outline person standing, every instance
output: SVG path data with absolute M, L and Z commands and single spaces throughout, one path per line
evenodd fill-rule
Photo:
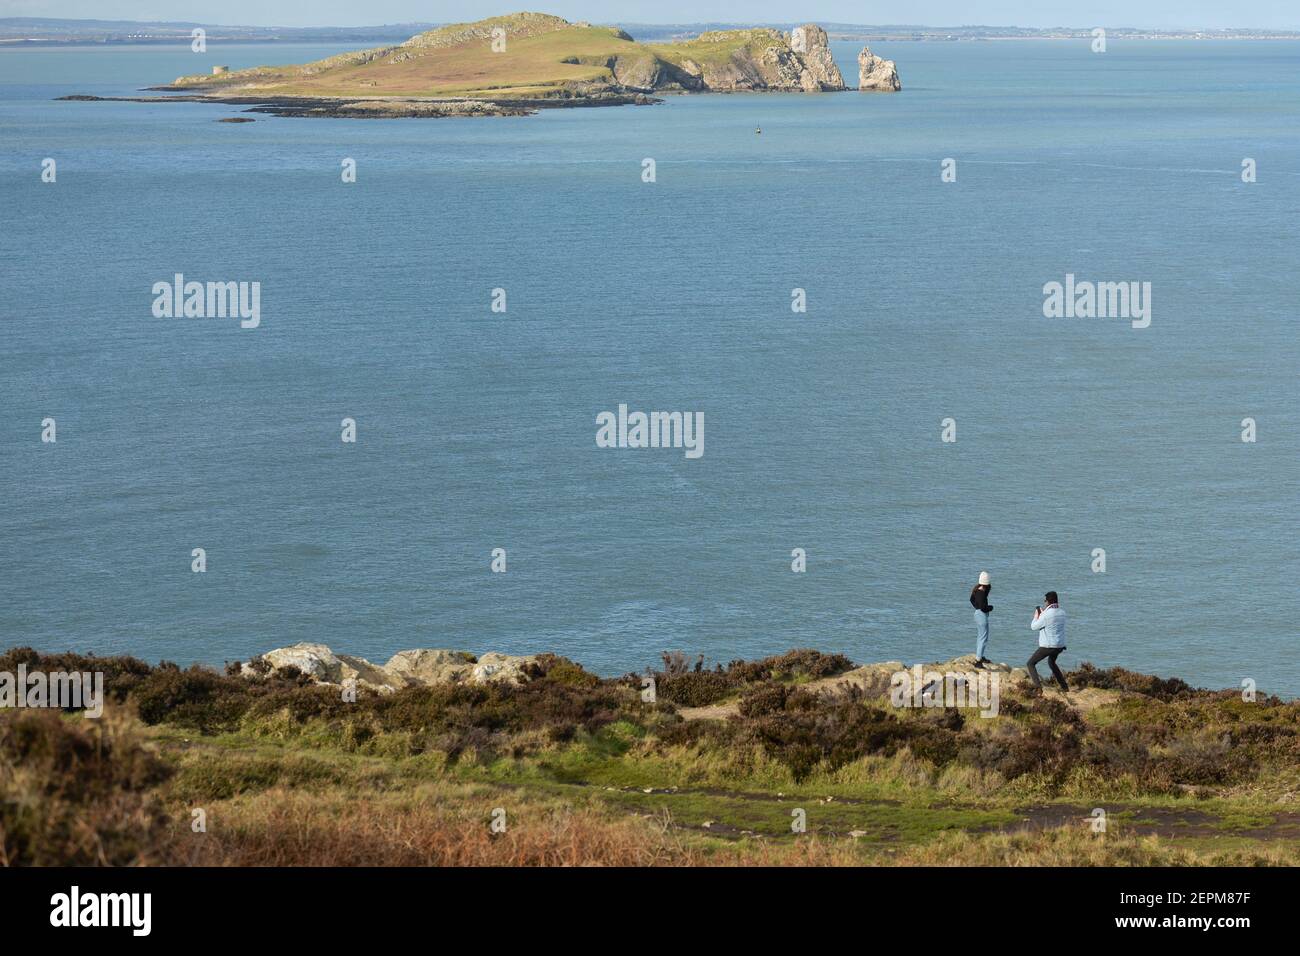
M 1046 607 L 1037 607 L 1030 626 L 1032 630 L 1039 632 L 1038 647 L 1027 663 L 1028 674 L 1035 687 L 1042 687 L 1035 665 L 1041 660 L 1047 659 L 1052 674 L 1063 692 L 1068 692 L 1069 688 L 1063 674 L 1057 664 L 1057 658 L 1066 649 L 1065 632 L 1065 612 L 1060 608 L 1058 594 L 1054 591 L 1048 591 L 1045 596 Z
M 985 571 L 980 573 L 977 586 L 971 591 L 970 602 L 974 609 L 974 618 L 977 632 L 976 645 L 976 667 L 980 668 L 989 661 L 985 655 L 989 639 L 989 615 L 993 608 L 988 602 L 988 598 L 991 586 L 989 573 Z

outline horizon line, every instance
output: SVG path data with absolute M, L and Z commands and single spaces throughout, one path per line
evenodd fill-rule
M 1239 26 L 1209 27 L 1109 25 L 1068 26 L 1063 24 L 1039 27 L 1008 24 L 969 23 L 963 24 L 888 23 L 876 24 L 826 20 L 752 21 L 712 20 L 661 22 L 624 20 L 601 22 L 580 19 L 566 21 L 570 23 L 589 23 L 596 26 L 612 26 L 668 28 L 677 27 L 714 27 L 755 28 L 774 27 L 786 24 L 814 23 L 820 26 L 866 30 L 1019 30 L 1039 32 L 1062 31 L 1088 31 L 1100 27 L 1107 30 L 1141 32 L 1215 33 L 1253 31 L 1263 33 L 1283 33 L 1300 31 L 1300 23 L 1287 27 Z M 302 26 L 269 23 L 216 23 L 199 20 L 146 19 L 142 20 L 82 17 L 10 16 L 0 18 L 0 24 L 19 22 L 53 22 L 71 24 L 138 25 L 238 28 L 273 30 L 362 30 L 411 26 L 435 29 L 462 23 L 475 23 L 497 17 L 484 17 L 476 20 L 432 21 L 400 21 L 349 25 L 324 23 Z

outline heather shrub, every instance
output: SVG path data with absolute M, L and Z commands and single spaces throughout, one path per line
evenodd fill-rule
M 660 655 L 664 665 L 663 673 L 670 675 L 681 675 L 693 671 L 698 672 L 702 670 L 704 661 L 704 654 L 698 655 L 693 667 L 685 654 L 680 651 L 665 651 Z
M 544 677 L 553 682 L 581 688 L 594 688 L 600 684 L 601 680 L 598 676 L 587 671 L 580 665 L 570 659 L 554 654 L 538 655 L 538 664 Z
M 1088 662 L 1083 662 L 1078 669 L 1067 673 L 1067 681 L 1073 687 L 1081 688 L 1088 687 L 1135 692 L 1163 701 L 1185 700 L 1206 692 L 1200 691 L 1178 678 L 1163 679 L 1155 676 L 1142 674 L 1121 668 L 1100 669 Z
M 784 711 L 790 692 L 789 686 L 782 684 L 764 684 L 747 693 L 738 704 L 740 716 L 749 718 L 764 716 Z
M 183 671 L 174 666 L 160 665 L 134 688 L 131 695 L 142 720 L 149 724 L 165 722 L 209 733 L 233 730 L 251 703 L 246 682 L 238 678 L 228 678 L 198 667 Z
M 801 649 L 751 662 L 740 660 L 730 662 L 725 669 L 720 666 L 711 671 L 703 669 L 703 655 L 699 655 L 692 667 L 682 652 L 663 652 L 664 670 L 655 673 L 657 696 L 680 706 L 699 707 L 716 703 L 753 685 L 777 681 L 796 681 L 830 677 L 851 669 L 853 664 L 841 654 L 827 655 L 813 650 Z
M 738 688 L 738 684 L 727 674 L 715 671 L 700 671 L 676 674 L 662 673 L 655 674 L 656 696 L 675 704 L 688 707 L 698 707 L 713 704 L 733 694 Z
M 796 780 L 802 780 L 818 769 L 831 772 L 866 755 L 891 756 L 905 746 L 939 766 L 956 756 L 956 733 L 927 718 L 902 719 L 885 709 L 863 702 L 860 690 L 819 695 L 794 686 L 756 692 L 746 700 L 749 713 L 738 718 L 743 730 L 743 739 L 752 740 L 790 769 Z
M 266 660 L 263 656 L 257 655 L 250 659 L 248 663 L 248 667 L 255 675 L 264 677 L 269 675 L 272 669 L 270 662 Z
M 1147 744 L 1127 727 L 1107 726 L 1093 729 L 1085 739 L 1083 757 L 1086 764 L 1099 770 L 1103 775 L 1116 777 L 1130 775 L 1141 778 L 1148 774 L 1151 757 Z
M 740 725 L 733 721 L 689 721 L 679 720 L 657 731 L 658 741 L 665 747 L 682 747 L 698 749 L 726 748 L 740 735 Z
M 789 680 L 826 678 L 851 670 L 854 664 L 841 654 L 826 654 L 810 649 L 796 649 L 782 655 L 765 658 L 755 662 L 733 661 L 728 665 L 727 672 L 736 682 L 745 683 L 768 680 Z
M 124 716 L 110 711 L 97 720 L 69 720 L 50 710 L 0 711 L 0 865 L 57 866 L 132 865 L 148 861 L 149 848 L 168 822 L 152 790 L 169 776 L 170 770 L 138 740 Z
M 580 731 L 591 734 L 620 719 L 638 723 L 650 710 L 633 691 L 614 682 L 600 682 L 595 686 L 576 685 L 546 677 L 525 684 L 445 685 L 406 688 L 388 696 L 378 696 L 366 702 L 383 733 L 410 732 L 418 749 L 430 748 L 446 752 L 453 760 L 467 751 L 490 756 L 511 737 L 537 732 L 554 741 L 569 741 Z M 561 675 L 573 674 L 562 666 Z
M 1075 727 L 1046 724 L 1035 724 L 1006 740 L 1004 745 L 996 751 L 994 760 L 987 767 L 1009 780 L 1027 774 L 1036 773 L 1063 777 L 1080 753 L 1082 745 L 1081 733 Z
M 105 696 L 110 700 L 121 702 L 154 670 L 145 662 L 129 656 L 103 657 L 71 653 L 41 654 L 29 647 L 13 648 L 0 654 L 0 672 L 16 673 L 19 665 L 24 665 L 29 673 L 38 670 L 48 672 L 98 672 L 104 675 Z
M 1221 785 L 1233 783 L 1253 777 L 1259 766 L 1245 748 L 1234 747 L 1227 734 L 1220 737 L 1198 735 L 1176 738 L 1164 749 L 1153 756 L 1151 774 L 1158 779 L 1181 785 Z

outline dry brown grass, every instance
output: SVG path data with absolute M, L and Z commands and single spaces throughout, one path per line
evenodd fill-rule
M 587 808 L 569 810 L 553 806 L 518 808 L 506 801 L 505 832 L 491 831 L 493 804 L 501 795 L 483 794 L 477 805 L 469 796 L 454 797 L 447 788 L 422 788 L 418 793 L 358 796 L 340 791 L 310 794 L 277 788 L 244 800 L 228 801 L 208 809 L 208 833 L 192 833 L 187 825 L 172 831 L 167 852 L 169 862 L 187 865 L 244 866 L 569 866 L 587 865 L 650 866 L 698 862 L 698 852 L 685 848 L 675 834 L 644 819 L 611 819 Z
M 1031 867 L 1076 866 L 1114 867 L 1121 866 L 1293 866 L 1300 863 L 1300 855 L 1295 846 L 1285 844 L 1197 848 L 1184 845 L 1176 846 L 1156 836 L 1137 836 L 1123 832 L 1093 833 L 1087 826 L 1075 825 L 1029 832 L 991 834 L 949 833 L 925 844 L 908 848 L 889 858 L 888 863 L 907 866 L 1027 866 Z
M 195 833 L 179 821 L 161 852 L 169 865 L 236 866 L 615 866 L 844 865 L 863 862 L 852 844 L 813 839 L 776 843 L 757 840 L 729 845 L 692 845 L 667 817 L 628 817 L 586 807 L 571 808 L 559 803 L 519 803 L 512 794 L 487 790 L 471 792 L 443 786 L 428 786 L 411 793 L 358 796 L 342 791 L 312 794 L 279 788 L 208 808 L 208 833 Z M 506 830 L 498 834 L 491 831 L 493 801 L 505 802 Z
M 1300 850 L 1291 844 L 1215 845 L 1188 846 L 1152 836 L 1135 836 L 1118 827 L 1098 835 L 1077 824 L 1025 833 L 946 833 L 928 842 L 890 847 L 860 845 L 851 838 L 750 839 L 734 842 L 710 841 L 678 828 L 669 816 L 632 817 L 590 807 L 571 807 L 557 801 L 525 801 L 509 790 L 431 784 L 410 792 L 358 796 L 342 789 L 312 794 L 279 788 L 214 805 L 208 812 L 209 832 L 196 834 L 180 821 L 154 854 L 155 861 L 172 865 L 253 866 L 849 866 L 862 864 L 905 866 L 1292 866 L 1300 864 Z M 494 802 L 506 804 L 506 831 L 495 835 L 489 826 Z

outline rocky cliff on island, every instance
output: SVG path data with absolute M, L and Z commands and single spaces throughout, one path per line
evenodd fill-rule
M 901 83 L 894 61 L 881 58 L 872 53 L 869 48 L 864 46 L 858 57 L 859 69 L 859 91 L 896 92 L 901 89 Z
M 814 23 L 795 28 L 789 36 L 774 29 L 759 29 L 747 31 L 715 31 L 702 34 L 692 43 L 679 45 L 697 47 L 699 51 L 689 52 L 677 59 L 676 66 L 686 77 L 676 77 L 682 88 L 713 91 L 784 91 L 823 92 L 840 91 L 846 88 L 843 78 L 831 55 L 827 33 Z M 716 54 L 707 48 L 711 45 L 717 46 Z

